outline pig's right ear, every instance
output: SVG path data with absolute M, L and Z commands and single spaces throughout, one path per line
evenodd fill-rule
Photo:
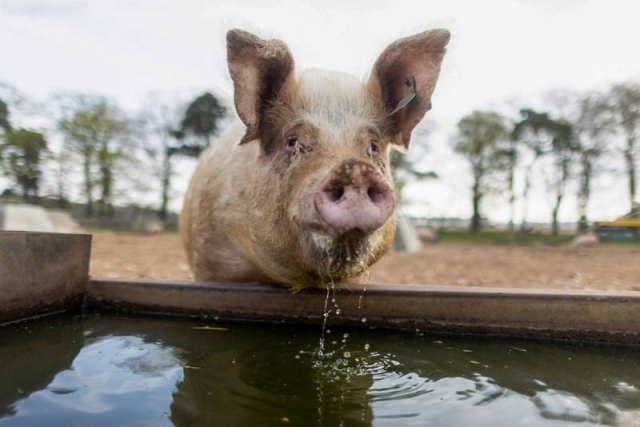
M 230 74 L 234 83 L 234 101 L 238 115 L 247 128 L 246 134 L 240 142 L 243 144 L 259 137 L 261 116 L 267 106 L 274 101 L 283 96 L 293 77 L 294 63 L 292 55 L 285 43 L 276 39 L 264 40 L 246 31 L 235 29 L 227 32 L 227 45 L 228 63 Z
M 417 125 L 431 107 L 431 97 L 438 79 L 441 63 L 445 54 L 450 35 L 446 29 L 434 29 L 413 36 L 398 40 L 387 47 L 376 61 L 370 78 L 367 85 L 372 94 L 381 101 L 392 123 L 392 141 L 400 146 L 408 147 L 413 128 Z

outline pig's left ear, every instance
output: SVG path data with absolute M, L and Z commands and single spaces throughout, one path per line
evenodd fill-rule
M 449 30 L 441 29 L 434 29 L 409 37 L 397 40 L 386 48 L 375 63 L 367 85 L 370 92 L 375 96 L 379 97 L 392 121 L 393 142 L 408 147 L 413 128 L 417 125 L 431 107 L 431 97 L 437 82 L 442 62 L 450 36 Z
M 264 40 L 246 31 L 235 29 L 227 32 L 227 51 L 229 71 L 234 83 L 234 101 L 238 115 L 247 128 L 246 134 L 241 141 L 242 144 L 258 138 L 262 113 L 268 105 L 282 95 L 293 75 L 294 63 L 291 53 L 285 43 L 276 39 Z

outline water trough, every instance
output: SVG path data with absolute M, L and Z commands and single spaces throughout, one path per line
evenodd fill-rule
M 0 234 L 0 323 L 6 323 L 63 310 L 78 311 L 83 307 L 134 312 L 222 319 L 313 324 L 322 322 L 327 291 L 318 289 L 293 294 L 287 289 L 279 286 L 259 283 L 241 284 L 174 282 L 150 280 L 123 280 L 92 278 L 88 276 L 91 237 L 87 235 L 5 232 Z M 420 330 L 425 332 L 504 336 L 606 343 L 640 344 L 640 292 L 555 291 L 411 285 L 352 285 L 335 291 L 340 314 L 331 313 L 330 324 L 375 328 Z

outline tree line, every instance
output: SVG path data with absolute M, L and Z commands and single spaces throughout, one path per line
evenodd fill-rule
M 15 191 L 19 192 L 25 202 L 40 203 L 44 171 L 54 183 L 55 191 L 48 190 L 47 199 L 56 199 L 58 207 L 67 208 L 69 204 L 70 181 L 75 183 L 84 206 L 83 213 L 84 218 L 109 218 L 113 212 L 116 184 L 125 182 L 125 187 L 143 192 L 150 187 L 158 188 L 157 203 L 159 215 L 163 221 L 167 218 L 175 160 L 180 157 L 197 158 L 230 118 L 222 102 L 212 93 L 206 92 L 195 97 L 189 102 L 179 102 L 157 93 L 148 95 L 138 113 L 129 116 L 113 101 L 105 97 L 85 94 L 57 94 L 47 101 L 45 107 L 37 106 L 25 114 L 45 116 L 47 125 L 39 128 L 14 128 L 9 104 L 20 105 L 14 89 L 13 103 L 3 101 L 0 89 L 0 173 L 9 178 Z M 413 165 L 417 162 L 394 150 L 391 161 L 398 193 L 402 193 L 403 186 L 410 181 L 438 178 L 434 171 L 421 171 Z M 417 140 L 412 145 L 413 158 L 418 159 L 427 155 L 425 140 L 428 132 L 424 129 L 417 129 Z M 61 142 L 55 147 L 49 142 L 54 139 Z M 148 185 L 151 179 L 155 185 Z
M 586 93 L 564 92 L 547 105 L 551 111 L 523 106 L 517 116 L 509 117 L 494 111 L 474 111 L 459 120 L 454 149 L 469 161 L 473 178 L 471 191 L 473 212 L 470 228 L 472 232 L 480 231 L 483 221 L 482 201 L 490 194 L 506 194 L 510 209 L 509 231 L 514 232 L 516 228 L 515 202 L 520 199 L 522 207 L 519 231 L 526 231 L 528 210 L 534 172 L 544 161 L 547 165 L 544 178 L 547 191 L 553 198 L 550 220 L 553 234 L 559 234 L 558 213 L 567 193 L 568 183 L 573 180 L 577 181 L 579 231 L 584 232 L 588 227 L 587 209 L 591 198 L 594 179 L 607 170 L 606 166 L 610 160 L 621 160 L 624 166 L 630 212 L 638 209 L 637 181 L 638 137 L 640 133 L 640 85 L 636 81 L 612 85 L 607 91 L 590 91 Z M 522 191 L 517 194 L 514 184 L 517 174 L 523 183 Z
M 50 119 L 44 128 L 16 128 L 13 124 L 10 102 L 0 99 L 0 172 L 10 180 L 25 202 L 40 203 L 44 164 L 56 183 L 56 194 L 48 196 L 55 198 L 62 209 L 69 204 L 68 183 L 69 173 L 81 172 L 81 191 L 85 218 L 107 218 L 113 213 L 115 188 L 118 180 L 130 180 L 125 184 L 130 187 L 146 188 L 149 180 L 154 180 L 159 190 L 159 214 L 162 220 L 167 218 L 173 172 L 173 160 L 179 156 L 196 158 L 209 144 L 212 137 L 218 133 L 227 113 L 226 109 L 216 96 L 206 91 L 187 103 L 169 102 L 156 95 L 150 95 L 141 112 L 128 116 L 114 101 L 101 96 L 78 94 L 54 95 L 47 109 L 40 109 L 40 114 Z M 51 148 L 50 140 L 56 138 L 61 141 L 55 149 Z
M 69 181 L 77 181 L 85 218 L 107 218 L 113 213 L 118 185 L 143 192 L 148 188 L 155 188 L 159 216 L 164 220 L 168 214 L 175 160 L 180 157 L 195 159 L 230 118 L 223 104 L 213 93 L 205 92 L 184 103 L 159 94 L 150 94 L 137 113 L 128 114 L 113 101 L 101 96 L 82 94 L 59 94 L 48 100 L 45 107 L 33 108 L 17 115 L 40 115 L 46 118 L 44 127 L 17 126 L 14 111 L 20 110 L 21 100 L 16 91 L 0 91 L 0 173 L 11 180 L 13 188 L 26 202 L 39 203 L 44 170 L 56 190 L 49 189 L 48 198 L 55 199 L 60 207 L 67 208 L 70 198 Z M 554 196 L 550 217 L 553 233 L 558 233 L 558 213 L 567 193 L 569 182 L 577 183 L 579 230 L 587 230 L 587 210 L 592 194 L 592 183 L 606 168 L 608 159 L 619 159 L 624 165 L 631 210 L 637 205 L 637 180 L 638 134 L 640 130 L 640 84 L 632 81 L 611 86 L 608 90 L 583 93 L 563 92 L 544 108 L 522 107 L 515 113 L 501 113 L 497 111 L 475 111 L 461 118 L 457 124 L 454 150 L 468 160 L 472 174 L 471 201 L 472 208 L 471 231 L 479 231 L 484 223 L 483 202 L 490 194 L 505 197 L 510 209 L 509 230 L 526 231 L 531 190 L 535 187 L 534 176 L 543 163 L 546 167 L 544 187 Z M 399 193 L 407 182 L 422 179 L 438 179 L 433 171 L 421 171 L 415 166 L 428 154 L 425 142 L 426 130 L 420 127 L 414 136 L 411 159 L 399 153 L 393 153 L 392 162 Z M 515 212 L 517 200 L 523 211 Z

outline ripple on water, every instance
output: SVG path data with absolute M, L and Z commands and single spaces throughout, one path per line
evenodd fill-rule
M 357 332 L 353 332 L 346 343 L 338 343 L 327 346 L 322 354 L 306 351 L 295 362 L 299 366 L 284 368 L 292 371 L 298 368 L 297 382 L 288 379 L 289 393 L 306 387 L 312 394 L 321 419 L 331 424 L 329 420 L 357 420 L 370 422 L 374 425 L 461 425 L 487 426 L 623 425 L 630 416 L 630 411 L 623 411 L 606 397 L 600 403 L 595 395 L 586 400 L 578 394 L 551 388 L 547 383 L 532 376 L 524 383 L 516 382 L 504 384 L 504 372 L 514 368 L 506 367 L 492 370 L 501 378 L 497 379 L 484 372 L 460 371 L 460 367 L 474 369 L 464 351 L 451 347 L 452 351 L 460 350 L 458 359 L 430 361 L 431 356 L 407 351 L 396 354 L 372 349 L 366 352 Z M 263 378 L 260 384 L 255 383 L 256 375 L 251 375 L 251 385 L 271 394 L 282 392 L 268 369 L 279 372 L 286 363 L 275 363 L 273 351 L 266 350 L 263 355 L 252 359 L 253 369 L 262 372 Z M 610 388 L 629 399 L 637 398 L 635 387 L 623 382 L 613 382 Z M 483 363 L 477 367 L 488 367 L 490 362 L 474 351 L 474 356 Z M 303 403 L 290 399 L 286 402 L 291 411 Z M 269 399 L 266 394 L 259 398 L 265 404 Z M 634 399 L 628 406 L 640 406 Z M 373 347 L 384 347 L 379 343 Z

